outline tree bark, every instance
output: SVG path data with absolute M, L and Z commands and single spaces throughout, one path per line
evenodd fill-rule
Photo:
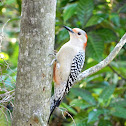
M 15 126 L 46 126 L 50 112 L 50 100 L 51 93 L 52 71 L 52 67 L 49 66 L 49 62 L 50 64 L 52 59 L 49 55 L 49 54 L 53 53 L 54 47 L 55 24 L 55 16 L 56 4 L 56 0 L 23 0 L 22 3 L 22 7 L 21 28 L 20 34 L 19 53 L 18 64 L 17 73 L 16 86 L 15 95 L 15 100 L 12 125 Z

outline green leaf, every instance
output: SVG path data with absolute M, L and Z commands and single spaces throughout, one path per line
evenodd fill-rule
M 67 105 L 66 103 L 62 102 L 60 106 L 61 108 L 65 108 L 71 113 L 75 115 L 78 113 L 72 108 L 72 107 Z
M 116 99 L 118 98 L 114 99 L 113 102 L 112 100 L 109 106 L 112 107 L 126 107 L 126 99 Z
M 92 106 L 92 105 L 85 103 L 83 99 L 74 99 L 74 100 L 70 102 L 70 106 L 74 106 L 72 107 L 76 106 L 81 108 L 79 109 L 85 109 Z
M 113 42 L 118 40 L 118 39 L 115 32 L 107 28 L 103 28 L 99 29 L 95 32 L 97 32 L 97 35 L 99 35 L 101 39 L 101 41 L 105 42 L 103 43 L 108 43 Z
M 67 30 L 63 29 L 60 31 L 59 32 L 56 36 L 56 41 L 58 44 L 62 44 L 60 43 L 64 44 L 62 42 L 66 41 L 65 42 L 69 39 L 69 34 Z
M 19 12 L 21 13 L 21 0 L 16 0 L 16 1 L 18 5 Z
M 73 3 L 75 4 L 70 4 L 65 7 L 63 13 L 63 18 L 65 22 L 75 14 L 77 6 L 77 3 Z
M 118 27 L 117 26 L 116 31 L 119 35 L 121 38 L 125 33 L 125 29 L 123 28 Z M 121 23 L 121 27 L 125 26 L 123 25 L 125 24 Z
M 11 126 L 11 121 L 9 113 L 4 109 L 6 108 L 1 107 L 0 110 L 0 126 Z
M 119 8 L 118 12 L 121 13 L 126 13 L 126 4 L 125 4 L 120 8 Z
M 115 88 L 115 85 L 110 85 L 106 87 L 105 87 L 101 93 L 99 98 L 103 100 L 104 101 L 108 100 L 113 93 Z
M 103 50 L 104 48 L 104 42 L 102 41 L 100 36 L 95 32 L 90 32 L 88 35 L 87 49 L 87 53 L 88 57 L 91 57 L 96 60 L 99 61 L 102 59 Z
M 98 31 L 93 31 L 88 33 L 88 37 L 87 48 L 87 53 L 88 57 L 92 57 L 94 59 L 98 61 L 102 60 L 102 56 L 104 48 L 104 43 L 109 43 L 115 41 L 119 40 L 118 39 L 115 33 L 116 32 L 114 32 L 111 30 L 107 28 L 103 28 L 101 29 L 96 30 Z
M 88 123 L 91 122 L 97 121 L 99 116 L 102 114 L 104 114 L 104 111 L 102 110 L 98 110 L 96 109 L 94 110 L 90 112 L 89 111 L 88 119 Z
M 100 119 L 98 125 L 99 126 L 112 126 L 111 122 L 108 120 Z
M 120 25 L 120 19 L 118 14 L 116 13 L 112 13 L 110 16 L 110 20 L 117 26 L 119 27 Z
M 15 4 L 15 0 L 6 0 L 5 3 L 6 4 L 10 4 L 8 5 L 12 4 Z
M 57 6 L 58 4 L 59 2 L 59 8 L 62 7 L 66 6 L 69 0 L 60 0 L 62 1 L 57 1 Z
M 122 118 L 126 119 L 126 108 L 120 107 L 116 107 L 111 110 L 111 115 Z
M 78 18 L 80 21 L 82 25 L 82 27 L 85 25 L 91 16 L 94 8 L 94 5 L 93 0 L 79 0 L 77 8 L 77 14 Z
M 91 93 L 86 90 L 78 88 L 72 88 L 71 90 L 72 92 L 76 92 L 75 95 L 78 96 L 79 96 L 86 101 L 92 105 L 96 105 L 96 102 L 94 98 L 91 94 Z
M 21 19 L 20 15 L 19 17 L 13 18 L 7 22 L 12 23 L 14 21 L 22 20 Z
M 93 15 L 89 20 L 86 25 L 86 27 L 87 27 L 99 24 L 107 18 L 109 16 L 106 14 L 95 14 L 97 15 Z

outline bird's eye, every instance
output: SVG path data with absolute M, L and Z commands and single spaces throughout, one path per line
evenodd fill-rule
M 78 35 L 81 35 L 80 31 L 79 33 L 78 31 Z

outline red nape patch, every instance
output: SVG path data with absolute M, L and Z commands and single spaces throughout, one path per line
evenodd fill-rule
M 86 35 L 87 40 L 88 38 L 87 33 Z
M 87 47 L 87 42 L 85 43 L 84 44 L 83 48 L 85 51 L 86 45 Z
M 85 43 L 84 44 L 83 48 L 85 51 L 86 45 L 87 47 L 87 42 Z M 86 35 L 87 40 L 88 38 L 87 33 Z

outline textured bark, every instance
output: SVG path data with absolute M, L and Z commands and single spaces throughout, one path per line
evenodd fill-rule
M 50 101 L 51 91 L 52 73 L 52 69 L 49 65 L 49 63 L 51 63 L 52 58 L 48 55 L 52 53 L 53 53 L 54 47 L 55 24 L 55 16 L 56 4 L 56 0 L 23 0 L 22 3 L 22 7 L 21 28 L 20 34 L 19 53 L 18 63 L 17 76 L 16 84 L 15 97 L 15 101 L 13 115 L 13 120 L 12 125 L 15 126 L 36 126 L 34 125 L 41 126 L 39 125 L 45 126 L 48 124 L 47 123 L 50 111 Z

